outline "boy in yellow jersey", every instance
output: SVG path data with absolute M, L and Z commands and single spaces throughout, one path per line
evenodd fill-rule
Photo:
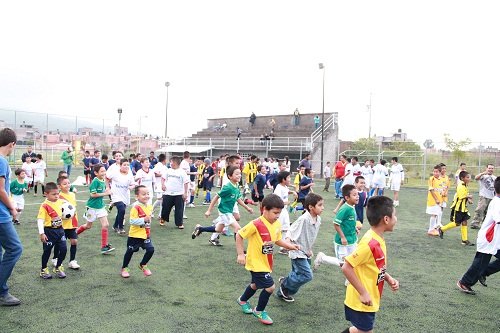
M 442 196 L 441 182 L 440 177 L 441 167 L 440 165 L 436 165 L 433 170 L 433 176 L 430 177 L 428 181 L 428 189 L 427 204 L 426 213 L 431 215 L 429 224 L 428 235 L 431 236 L 438 236 L 439 234 L 437 230 L 438 226 L 438 221 L 440 220 L 440 216 L 442 216 L 442 210 L 441 206 L 443 201 Z
M 53 182 L 50 182 L 45 185 L 45 193 L 46 198 L 40 207 L 37 218 L 37 222 L 40 239 L 43 244 L 42 264 L 41 269 L 39 274 L 42 279 L 51 279 L 52 277 L 47 267 L 47 266 L 53 246 L 57 246 L 59 251 L 58 258 L 54 272 L 59 278 L 66 278 L 62 264 L 65 258 L 67 252 L 66 239 L 62 223 L 62 205 L 63 201 L 59 199 L 59 192 L 57 184 Z
M 247 184 L 249 190 L 253 188 L 253 183 L 256 177 L 258 172 L 257 167 L 257 160 L 258 160 L 257 156 L 251 154 L 250 161 L 246 163 L 242 172 L 245 176 L 246 186 Z
M 376 313 L 379 309 L 384 283 L 387 282 L 393 291 L 399 290 L 399 282 L 386 272 L 387 266 L 386 246 L 383 233 L 392 231 L 397 222 L 396 212 L 391 199 L 384 196 L 377 196 L 369 199 L 366 210 L 368 221 L 371 227 L 361 239 L 355 251 L 346 257 L 342 270 L 349 283 L 346 290 L 346 297 L 344 302 L 346 319 L 354 325 L 341 333 L 358 332 L 373 332 Z
M 461 227 L 461 244 L 467 246 L 473 246 L 475 245 L 468 240 L 467 222 L 470 217 L 467 207 L 468 203 L 472 204 L 472 195 L 469 194 L 468 185 L 471 179 L 470 174 L 466 171 L 461 171 L 459 175 L 459 183 L 451 207 L 450 223 L 449 223 L 442 227 L 438 228 L 438 232 L 441 239 L 443 238 L 444 232 L 460 225 Z
M 275 285 L 271 275 L 273 264 L 273 244 L 292 250 L 300 250 L 300 246 L 282 239 L 281 228 L 281 223 L 277 220 L 284 206 L 283 200 L 277 195 L 273 194 L 269 194 L 262 202 L 263 212 L 262 216 L 249 223 L 238 231 L 236 235 L 237 262 L 245 267 L 251 274 L 251 281 L 244 292 L 237 301 L 245 314 L 252 314 L 259 319 L 261 323 L 268 325 L 273 323 L 272 319 L 268 316 L 265 309 L 270 297 L 275 289 Z M 257 305 L 253 310 L 248 300 L 256 293 L 257 289 L 262 289 Z M 244 253 L 244 239 L 248 239 L 247 254 Z
M 202 158 L 197 158 L 196 162 L 195 162 L 197 166 L 197 185 L 195 189 L 195 194 L 196 198 L 198 198 L 199 192 L 203 187 L 203 177 L 205 166 L 205 165 Z
M 125 253 L 121 271 L 121 275 L 124 279 L 130 277 L 128 266 L 132 257 L 134 252 L 137 252 L 141 248 L 145 250 L 145 253 L 139 267 L 145 276 L 153 275 L 147 266 L 147 264 L 154 253 L 154 247 L 151 241 L 150 234 L 150 225 L 151 221 L 152 205 L 148 204 L 150 196 L 149 190 L 145 186 L 141 185 L 135 188 L 135 193 L 137 201 L 131 205 L 130 216 L 130 225 L 129 236 L 127 240 L 127 249 Z
M 76 232 L 76 228 L 78 227 L 78 219 L 76 211 L 77 202 L 76 201 L 75 193 L 70 192 L 71 184 L 68 178 L 64 176 L 57 178 L 57 183 L 60 191 L 59 194 L 59 199 L 67 202 L 75 208 L 75 212 L 73 217 L 68 219 L 62 218 L 62 224 L 66 239 L 70 239 L 70 260 L 68 264 L 68 267 L 75 270 L 79 269 L 80 267 L 76 260 L 77 244 L 77 240 L 78 236 Z M 54 254 L 52 262 L 55 267 L 57 264 L 59 253 L 59 247 L 56 245 L 54 248 Z

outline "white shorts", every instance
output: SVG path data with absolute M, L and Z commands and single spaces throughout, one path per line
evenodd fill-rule
M 440 215 L 442 214 L 442 210 L 441 206 L 437 205 L 433 205 L 435 206 L 427 206 L 426 211 L 427 214 L 434 215 Z
M 237 222 L 232 214 L 233 213 L 228 213 L 224 214 L 219 214 L 219 215 L 213 222 L 214 225 L 222 224 L 226 227 L 232 225 L 232 224 Z
M 283 209 L 281 211 L 279 218 L 279 220 L 281 224 L 281 229 L 282 231 L 286 231 L 290 229 L 290 219 L 287 205 L 285 205 Z
M 15 208 L 20 210 L 24 209 L 25 201 L 25 200 L 23 195 L 14 195 L 13 193 L 12 198 L 13 203 L 14 201 L 15 207 Z
M 345 245 L 334 243 L 334 246 L 335 254 L 337 258 L 342 263 L 344 263 L 344 258 L 353 252 L 354 252 L 357 247 L 357 244 Z
M 373 179 L 372 187 L 375 188 L 384 188 L 385 186 L 385 178 L 383 179 Z
M 239 211 L 239 206 L 237 202 L 236 202 L 234 207 L 233 210 L 233 214 L 237 214 L 241 213 Z
M 86 207 L 86 211 L 83 216 L 87 221 L 91 223 L 100 218 L 105 217 L 108 215 L 108 214 L 105 208 L 97 209 Z
M 155 183 L 154 190 L 157 199 L 161 199 L 163 196 L 163 192 L 161 183 Z
M 34 178 L 34 182 L 44 183 L 45 179 L 45 177 L 43 176 L 35 176 Z
M 189 184 L 188 189 L 190 192 L 194 193 L 196 187 L 196 183 L 195 181 L 191 181 Z
M 391 184 L 390 189 L 393 191 L 400 191 L 401 183 L 401 181 L 391 181 Z

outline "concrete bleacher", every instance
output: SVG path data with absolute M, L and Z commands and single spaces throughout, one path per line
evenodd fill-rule
M 274 119 L 276 124 L 274 127 L 274 137 L 309 137 L 315 129 L 314 120 L 315 114 L 300 114 L 299 126 L 294 126 L 294 117 L 291 115 L 263 116 L 258 116 L 253 127 L 249 121 L 249 117 L 221 118 L 207 119 L 207 127 L 191 136 L 192 138 L 221 137 L 236 137 L 237 133 L 237 127 L 241 128 L 242 132 L 241 137 L 254 137 L 258 138 L 265 133 L 270 134 L 272 129 L 271 120 Z M 332 115 L 325 113 L 325 120 Z M 223 129 L 220 127 L 226 122 L 227 127 Z

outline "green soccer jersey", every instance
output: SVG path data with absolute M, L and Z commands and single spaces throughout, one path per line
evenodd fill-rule
M 25 192 L 22 190 L 27 190 L 28 186 L 28 183 L 23 181 L 21 184 L 18 180 L 19 179 L 16 179 L 12 181 L 10 185 L 10 193 L 14 195 L 21 195 Z
M 104 180 L 101 180 L 96 177 L 97 178 L 94 178 L 89 188 L 89 190 L 91 194 L 100 193 L 104 193 L 106 190 L 106 184 Z M 103 196 L 99 196 L 101 197 L 90 197 L 87 202 L 87 207 L 95 209 L 100 209 L 104 208 L 105 204 L 104 206 Z
M 238 185 L 235 185 L 231 182 L 222 187 L 221 191 L 218 194 L 220 198 L 218 209 L 220 213 L 224 214 L 233 212 L 234 206 L 236 202 L 241 196 L 240 189 L 239 191 Z
M 349 204 L 345 203 L 339 210 L 334 220 L 334 224 L 339 225 L 347 241 L 347 245 L 351 245 L 356 243 L 358 239 L 356 231 L 356 215 L 355 208 Z M 337 232 L 333 241 L 338 244 L 342 244 L 340 235 Z

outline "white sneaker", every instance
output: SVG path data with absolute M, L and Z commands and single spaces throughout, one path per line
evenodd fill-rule
M 195 205 L 192 203 L 190 203 L 190 205 L 189 203 L 187 207 L 190 208 L 195 208 Z
M 80 264 L 79 266 L 76 260 L 73 260 L 69 262 L 68 267 L 72 269 L 76 270 L 80 268 Z
M 399 205 L 399 201 L 394 201 L 394 205 L 393 203 L 394 207 L 398 207 Z
M 318 253 L 314 261 L 314 263 L 313 270 L 317 270 L 318 269 L 322 262 L 322 258 L 325 254 L 322 252 L 318 252 Z
M 183 219 L 186 219 L 189 218 L 185 215 L 183 215 Z
M 56 258 L 52 259 L 51 260 L 51 261 L 54 267 L 58 266 L 57 265 L 57 263 L 58 259 Z

